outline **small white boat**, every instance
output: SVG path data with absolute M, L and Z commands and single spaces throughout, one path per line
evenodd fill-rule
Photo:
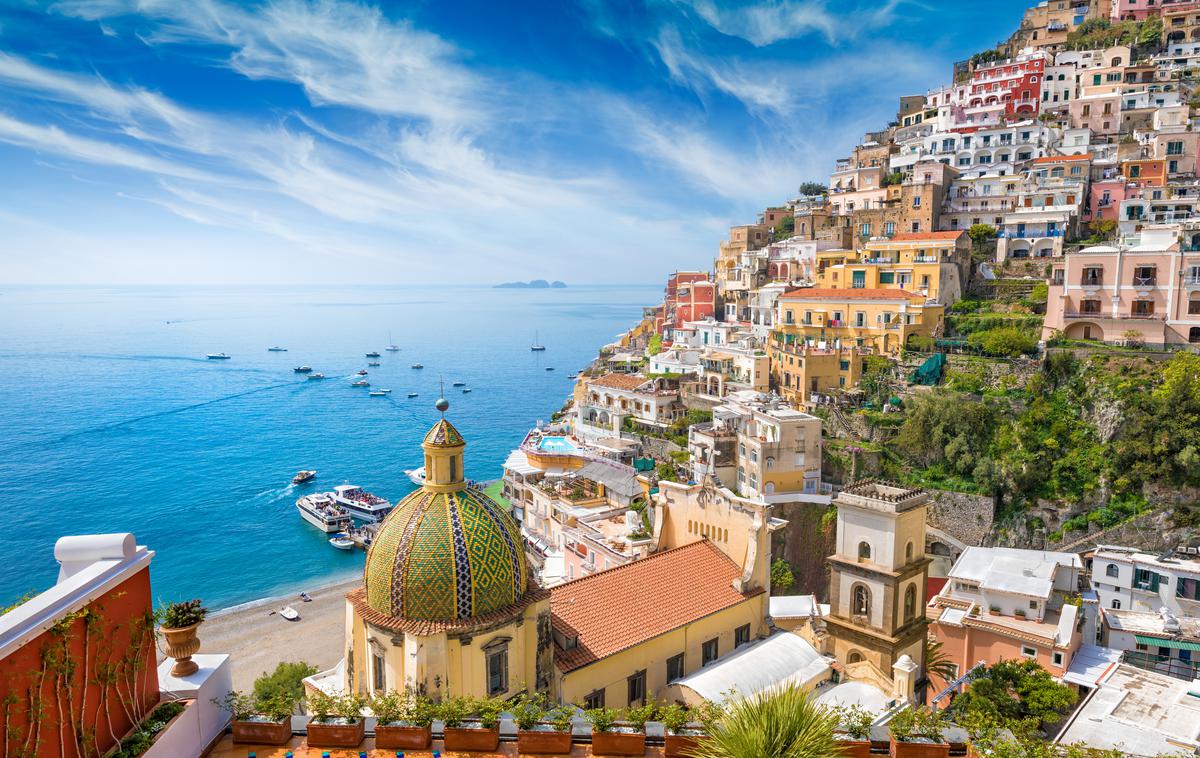
M 424 486 L 426 479 L 426 474 L 424 466 L 415 469 L 404 471 L 405 475 L 415 484 L 419 486 Z
M 466 394 L 472 392 L 472 388 L 463 388 L 461 393 Z
M 577 374 L 571 374 L 566 378 L 571 379 L 575 379 L 577 378 Z
M 389 344 L 386 349 L 389 352 L 397 352 L 401 349 L 392 342 L 392 336 L 390 330 L 388 340 Z
M 389 388 L 385 388 L 380 390 L 379 391 L 385 394 L 389 394 L 393 391 Z
M 292 479 L 292 484 L 301 484 L 312 480 L 317 474 L 317 470 L 300 470 Z
M 538 334 L 535 330 L 535 338 L 533 342 L 530 347 L 530 350 L 536 352 L 545 351 L 546 347 L 542 344 L 540 342 L 538 338 Z
M 354 541 L 344 534 L 336 534 L 329 540 L 329 544 L 338 549 L 343 550 L 352 550 L 355 545 Z
M 460 381 L 456 381 L 452 383 L 453 388 L 454 387 L 461 387 L 465 386 L 465 382 Z
M 406 396 L 409 398 L 413 398 L 418 397 L 418 393 L 416 392 L 411 392 Z
M 364 369 L 363 369 L 356 372 L 356 375 L 360 376 L 364 376 L 368 375 L 368 371 Z
M 224 353 L 213 353 L 211 354 L 206 354 L 206 358 L 209 360 L 228 360 L 232 357 Z
M 372 397 L 386 397 L 389 391 L 383 390 L 372 390 L 367 394 Z
M 307 376 L 307 380 L 321 380 L 325 378 L 325 375 L 321 373 L 312 373 Z
M 410 367 L 413 369 L 424 369 L 423 364 L 419 363 L 415 363 Z
M 381 354 L 377 351 L 366 352 L 365 357 L 370 358 L 376 358 L 381 357 Z
M 287 348 L 279 346 L 272 346 L 268 348 L 268 352 L 288 352 Z
M 293 369 L 294 373 L 299 373 L 303 374 L 312 372 L 312 367 L 307 365 L 301 365 Z
M 300 619 L 300 615 L 295 609 L 290 606 L 286 606 L 277 612 L 278 614 L 287 621 L 297 621 Z
M 356 387 L 368 387 L 370 386 L 369 382 L 365 379 L 361 379 L 351 383 L 351 386 Z

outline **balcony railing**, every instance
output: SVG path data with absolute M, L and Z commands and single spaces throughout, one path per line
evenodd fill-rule
M 1133 276 L 1133 282 L 1134 286 L 1156 286 L 1156 276 L 1151 276 L 1145 277 Z
M 1064 236 L 1063 230 L 1056 229 L 1040 231 L 1028 230 L 1023 232 L 1002 230 L 997 235 L 998 238 L 1014 239 L 1025 239 L 1027 240 L 1045 238 L 1054 238 Z
M 939 260 L 937 256 L 914 256 L 913 261 L 915 263 L 937 263 Z
M 1104 315 L 1099 311 L 1067 311 L 1062 314 L 1065 319 L 1093 319 L 1102 317 Z
M 1086 276 L 1086 275 L 1080 278 L 1080 285 L 1086 287 L 1096 287 L 1103 286 L 1103 276 Z
M 1123 318 L 1141 320 L 1164 320 L 1164 315 L 1162 314 L 1130 312 L 1120 316 Z

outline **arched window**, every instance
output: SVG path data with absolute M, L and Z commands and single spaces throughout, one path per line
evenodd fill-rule
M 916 599 L 914 586 L 910 584 L 905 590 L 903 607 L 904 609 L 904 618 L 906 622 L 911 621 L 915 615 L 915 607 Z
M 871 547 L 869 543 L 865 541 L 861 541 L 858 546 L 858 561 L 867 561 L 871 559 Z
M 851 651 L 847 658 L 847 662 L 850 664 L 861 662 L 864 660 L 863 655 L 857 651 Z
M 911 540 L 907 542 L 905 549 L 905 558 L 906 562 L 912 562 L 914 555 L 914 544 Z
M 853 615 L 869 616 L 871 600 L 868 588 L 860 584 L 853 587 L 852 600 L 852 611 Z
M 1115 578 L 1119 577 L 1119 567 L 1115 564 L 1109 564 L 1106 568 L 1106 576 L 1108 577 Z
M 1118 599 L 1114 599 L 1111 603 L 1112 609 L 1121 609 L 1121 601 Z

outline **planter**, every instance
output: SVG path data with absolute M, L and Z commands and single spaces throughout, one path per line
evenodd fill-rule
M 570 731 L 562 732 L 551 730 L 538 730 L 518 730 L 517 739 L 517 746 L 518 754 L 570 754 L 572 749 L 572 735 Z
M 357 747 L 363 740 L 365 736 L 365 720 L 361 718 L 352 724 L 322 723 L 310 721 L 307 726 L 307 744 L 311 747 L 343 747 L 350 748 Z
M 292 738 L 291 720 L 289 716 L 277 722 L 269 721 L 234 721 L 232 725 L 233 742 L 238 743 L 273 745 L 284 745 Z
M 179 628 L 170 628 L 162 627 L 161 631 L 166 641 L 167 654 L 176 661 L 170 673 L 176 677 L 184 677 L 195 673 L 199 667 L 191 658 L 200 648 L 200 642 L 198 638 L 198 628 L 202 621 L 190 626 Z
M 858 740 L 842 739 L 837 742 L 840 754 L 846 758 L 869 758 L 871 751 L 871 740 Z
M 699 734 L 677 734 L 667 733 L 664 738 L 664 757 L 669 758 L 684 758 L 688 756 L 706 740 L 708 739 L 707 735 Z
M 445 751 L 474 752 L 493 752 L 497 750 L 499 742 L 499 729 L 498 725 L 489 729 L 464 727 L 446 728 L 442 731 Z
M 592 732 L 592 751 L 594 755 L 615 756 L 643 756 L 645 751 L 645 732 Z
M 377 724 L 375 730 L 375 748 L 397 750 L 428 750 L 431 743 L 431 729 L 428 725 L 424 727 L 400 725 L 383 725 Z
M 899 742 L 892 736 L 890 742 L 890 755 L 894 758 L 948 758 L 950 747 L 948 743 L 913 742 Z

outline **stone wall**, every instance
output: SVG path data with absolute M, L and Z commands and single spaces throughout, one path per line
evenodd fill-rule
M 824 560 L 835 551 L 835 528 L 822 529 L 821 520 L 828 507 L 822 505 L 809 503 L 783 503 L 772 506 L 771 515 L 789 521 L 788 526 L 772 534 L 771 561 L 783 558 L 794 568 L 795 584 L 786 594 L 814 594 L 821 603 L 828 600 L 828 572 Z
M 927 523 L 969 546 L 983 545 L 987 542 L 993 526 L 995 506 L 995 502 L 993 497 L 932 489 L 928 489 L 929 503 L 927 514 Z

